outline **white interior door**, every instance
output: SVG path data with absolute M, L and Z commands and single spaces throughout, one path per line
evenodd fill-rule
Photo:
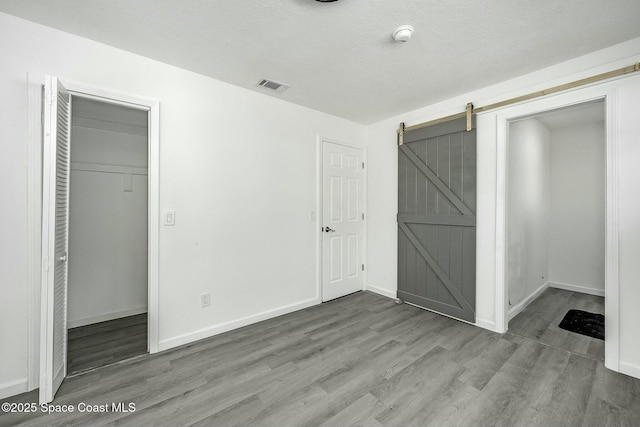
M 45 80 L 43 107 L 43 152 L 42 257 L 41 340 L 40 351 L 41 367 L 39 399 L 41 403 L 47 403 L 52 401 L 66 374 L 67 320 L 67 262 L 69 203 L 70 127 L 71 108 L 70 95 L 55 77 L 47 76 Z
M 323 242 L 323 301 L 334 299 L 363 289 L 363 275 L 362 254 L 364 225 L 363 206 L 363 166 L 361 150 L 354 148 L 323 141 L 323 224 L 322 228 Z

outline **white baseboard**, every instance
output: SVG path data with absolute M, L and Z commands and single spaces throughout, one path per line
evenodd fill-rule
M 640 379 L 640 366 L 624 362 L 620 362 L 619 365 L 619 372 Z
M 112 320 L 124 317 L 145 313 L 147 312 L 147 306 L 126 310 L 121 311 L 102 314 L 98 316 L 94 316 L 86 318 L 73 320 L 69 320 L 67 324 L 68 329 L 106 321 Z
M 576 292 L 605 297 L 605 291 L 600 289 L 593 288 L 576 285 L 559 282 L 549 282 L 549 287 L 567 290 Z
M 238 319 L 211 326 L 164 340 L 160 340 L 159 345 L 159 351 L 162 351 L 203 339 L 245 326 L 303 309 L 320 304 L 321 300 L 318 298 L 311 299 L 255 314 Z
M 481 328 L 489 330 L 493 332 L 497 332 L 496 324 L 495 321 L 490 320 L 476 317 L 475 326 L 481 327 Z
M 381 288 L 374 286 L 370 284 L 365 285 L 365 290 L 367 290 L 386 297 L 393 299 L 397 299 L 397 295 L 396 292 Z
M 23 379 L 19 380 L 0 384 L 0 399 L 4 399 L 8 397 L 23 393 L 28 391 L 28 378 Z
M 531 294 L 522 301 L 516 305 L 510 308 L 508 312 L 508 319 L 510 320 L 520 313 L 533 301 L 543 292 L 551 285 L 548 281 L 543 284 Z

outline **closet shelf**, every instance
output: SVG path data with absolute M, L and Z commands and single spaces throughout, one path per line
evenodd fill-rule
M 148 169 L 143 167 L 139 167 L 125 166 L 91 163 L 75 162 L 71 162 L 71 171 L 81 171 L 105 173 L 123 174 L 140 175 L 148 175 Z

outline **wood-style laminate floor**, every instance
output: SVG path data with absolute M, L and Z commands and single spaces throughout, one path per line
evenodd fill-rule
M 553 288 L 548 288 L 523 311 L 509 322 L 508 332 L 516 335 L 535 340 L 544 344 L 604 361 L 604 341 L 565 330 L 557 327 L 570 309 L 576 309 L 594 313 L 604 314 L 604 298 L 602 297 Z
M 511 334 L 500 335 L 407 305 L 396 305 L 393 300 L 366 292 L 360 293 L 223 334 L 172 350 L 92 371 L 64 381 L 53 404 L 109 404 L 113 402 L 135 403 L 136 412 L 77 413 L 48 415 L 0 414 L 0 425 L 80 425 L 313 426 L 636 426 L 640 425 L 640 380 L 606 370 L 599 361 Z M 20 402 L 36 399 L 35 392 L 11 398 Z
M 68 334 L 67 373 L 72 374 L 86 370 L 103 366 L 133 357 L 147 352 L 147 313 L 136 315 L 69 329 Z

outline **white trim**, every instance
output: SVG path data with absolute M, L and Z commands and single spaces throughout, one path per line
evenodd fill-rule
M 619 185 L 618 152 L 619 119 L 618 112 L 617 86 L 611 84 L 606 94 L 606 200 L 605 271 L 605 367 L 615 371 L 620 371 L 619 352 L 620 348 L 619 277 Z
M 28 377 L 28 391 L 39 387 L 39 381 L 40 359 L 39 355 L 40 343 L 40 319 L 41 307 L 40 303 L 41 287 L 41 264 L 42 188 L 42 90 L 45 80 L 43 75 L 29 73 L 27 77 L 28 91 L 28 231 L 28 309 L 27 353 L 28 363 L 27 373 Z
M 496 322 L 487 319 L 481 318 L 476 317 L 475 326 L 495 332 L 497 332 L 496 327 Z
M 72 321 L 68 321 L 67 328 L 69 329 L 107 321 L 121 318 L 141 314 L 147 312 L 147 306 L 132 309 L 124 310 L 102 314 L 97 316 L 93 316 Z
M 28 225 L 28 277 L 29 295 L 28 318 L 28 391 L 39 387 L 40 382 L 41 308 L 41 260 L 42 168 L 42 134 L 41 130 L 42 100 L 42 86 L 46 78 L 39 74 L 29 73 L 27 77 L 28 85 Z M 158 311 L 159 243 L 159 131 L 160 127 L 159 116 L 159 103 L 154 101 L 63 80 L 64 86 L 74 95 L 149 111 L 148 162 L 148 209 L 149 213 L 148 224 L 149 229 L 148 254 L 149 263 L 148 280 L 148 337 L 149 353 L 158 352 L 159 335 L 158 330 L 159 315 Z
M 634 377 L 640 379 L 640 366 L 638 365 L 628 363 L 624 362 L 619 362 L 619 370 L 618 372 Z
M 581 88 L 505 108 L 496 113 L 497 126 L 496 139 L 497 158 L 496 207 L 496 263 L 495 267 L 496 281 L 496 316 L 500 332 L 506 331 L 508 323 L 506 312 L 508 313 L 507 285 L 505 277 L 507 267 L 505 246 L 506 232 L 506 162 L 508 150 L 507 142 L 509 121 L 555 109 L 572 106 L 599 99 L 605 99 L 607 116 L 606 121 L 607 179 L 606 205 L 605 295 L 606 336 L 605 343 L 605 367 L 615 371 L 619 371 L 619 275 L 618 248 L 618 148 L 619 121 L 617 111 L 616 85 L 614 81 Z
M 261 312 L 234 320 L 211 326 L 163 340 L 159 342 L 159 350 L 162 351 L 210 337 L 229 331 L 286 314 L 290 313 L 320 304 L 322 302 L 317 297 L 304 301 Z
M 496 131 L 497 135 L 496 146 L 497 155 L 496 162 L 496 202 L 495 215 L 496 225 L 495 234 L 496 256 L 496 265 L 495 278 L 496 286 L 495 299 L 496 325 L 498 333 L 505 333 L 508 328 L 508 303 L 506 269 L 506 206 L 507 154 L 508 124 L 505 118 L 497 116 Z
M 27 377 L 19 380 L 8 382 L 0 384 L 0 399 L 2 399 L 26 392 L 28 391 L 28 385 L 29 381 Z
M 397 299 L 397 293 L 392 291 L 374 286 L 370 284 L 365 285 L 365 290 L 370 291 L 379 295 L 393 299 Z
M 364 214 L 363 226 L 363 230 L 361 262 L 364 266 L 363 277 L 363 290 L 367 288 L 369 266 L 367 262 L 367 249 L 368 240 L 367 238 L 368 234 L 367 230 L 368 226 L 368 218 L 369 216 L 367 206 L 367 193 L 368 189 L 367 184 L 367 174 L 369 166 L 368 161 L 368 151 L 367 147 L 361 147 L 362 155 L 362 160 L 365 166 L 362 171 L 363 189 L 362 213 Z
M 159 102 L 153 102 L 149 110 L 149 123 L 148 172 L 148 208 L 149 212 L 148 221 L 148 279 L 149 283 L 148 294 L 148 350 L 151 354 L 159 352 L 159 268 L 160 203 L 160 106 Z
M 549 282 L 549 287 L 558 289 L 562 289 L 581 293 L 598 296 L 605 297 L 605 290 L 599 289 L 582 286 L 565 283 L 559 282 Z
M 520 313 L 543 292 L 551 285 L 548 281 L 544 283 L 537 289 L 519 303 L 511 308 L 508 312 L 508 319 L 511 320 Z
M 314 224 L 316 232 L 315 234 L 316 238 L 316 299 L 322 302 L 323 259 L 323 239 L 321 230 L 323 222 L 323 150 L 322 144 L 323 138 L 317 134 L 316 139 L 316 223 Z
M 153 105 L 157 104 L 157 101 L 120 92 L 95 87 L 72 81 L 64 80 L 63 82 L 66 88 L 75 95 L 83 98 L 96 100 L 102 102 L 143 110 L 149 110 Z
M 349 143 L 333 138 L 329 138 L 318 134 L 316 137 L 316 187 L 317 194 L 316 201 L 316 246 L 317 250 L 316 265 L 316 295 L 322 303 L 323 257 L 322 225 L 323 220 L 323 142 L 326 142 L 359 150 L 362 154 L 362 160 L 365 164 L 362 175 L 363 193 L 363 208 L 362 212 L 365 216 L 363 223 L 363 234 L 361 252 L 361 263 L 365 265 L 365 269 L 362 275 L 363 281 L 361 290 L 367 290 L 367 284 L 368 269 L 367 260 L 367 226 L 368 222 L 367 201 L 367 181 L 368 161 L 367 156 L 368 152 L 366 147 L 361 146 Z

